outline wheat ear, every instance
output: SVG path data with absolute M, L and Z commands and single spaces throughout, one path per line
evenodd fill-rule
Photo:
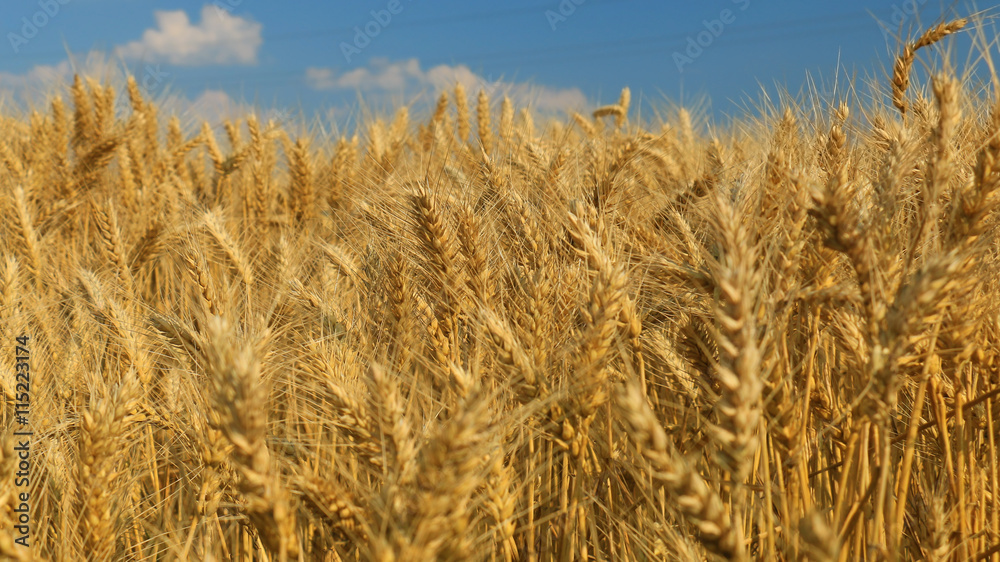
M 247 511 L 265 546 L 281 560 L 296 559 L 299 555 L 295 515 L 291 510 L 291 496 L 271 468 L 270 452 L 266 442 L 266 390 L 260 379 L 259 364 L 251 345 L 238 350 L 235 331 L 224 318 L 216 316 L 208 319 L 203 360 L 215 406 L 218 410 L 222 425 L 221 430 L 233 447 L 233 457 L 240 472 L 239 487 L 247 501 Z
M 916 42 L 904 46 L 903 52 L 898 56 L 894 65 L 891 85 L 893 105 L 905 116 L 908 106 L 904 96 L 909 84 L 909 76 L 915 57 L 916 51 L 923 47 L 931 45 L 939 41 L 945 37 L 960 30 L 967 24 L 967 20 L 963 18 L 947 22 L 943 22 L 934 27 L 928 29 Z
M 737 558 L 742 546 L 719 497 L 687 461 L 670 451 L 667 435 L 647 403 L 644 395 L 638 385 L 633 384 L 617 389 L 615 407 L 642 455 L 652 465 L 651 477 L 669 493 L 678 509 L 699 531 L 701 540 L 707 549 L 730 559 Z
M 483 152 L 488 155 L 492 154 L 493 146 L 493 134 L 491 120 L 491 113 L 489 96 L 485 91 L 481 90 L 478 95 L 477 104 L 477 130 L 482 148 Z
M 105 397 L 93 397 L 90 407 L 82 413 L 80 422 L 79 463 L 77 468 L 78 488 L 83 494 L 80 499 L 81 529 L 86 549 L 92 560 L 110 559 L 115 551 L 117 514 L 112 499 L 117 473 L 115 463 L 125 433 L 127 415 L 134 410 L 140 396 L 138 379 L 133 372 L 129 375 Z

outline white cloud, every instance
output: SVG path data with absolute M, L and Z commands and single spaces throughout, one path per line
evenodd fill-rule
M 377 58 L 372 60 L 372 68 L 357 68 L 337 76 L 332 69 L 311 67 L 306 70 L 307 83 L 313 88 L 319 90 L 336 90 L 341 89 L 364 90 L 401 91 L 408 87 L 421 86 L 427 81 L 416 59 L 411 59 L 391 64 L 387 59 Z
M 306 81 L 311 88 L 318 90 L 332 90 L 337 88 L 337 83 L 334 79 L 332 70 L 327 68 L 319 68 L 311 67 L 306 69 Z
M 8 91 L 20 91 L 32 86 L 38 85 L 47 82 L 57 82 L 64 79 L 63 72 L 63 67 L 68 66 L 65 61 L 56 66 L 42 65 L 37 65 L 24 74 L 17 74 L 5 72 L 0 72 L 0 89 Z
M 393 62 L 383 58 L 374 58 L 368 67 L 357 68 L 338 75 L 334 69 L 326 67 L 307 67 L 305 78 L 309 87 L 321 91 L 354 90 L 381 93 L 400 93 L 423 89 L 438 91 L 451 88 L 459 82 L 474 96 L 481 88 L 489 92 L 504 93 L 520 105 L 529 105 L 541 110 L 557 110 L 578 109 L 588 105 L 587 97 L 577 88 L 563 89 L 532 85 L 524 82 L 510 82 L 487 80 L 463 65 L 452 66 L 442 64 L 423 71 L 416 58 Z
M 23 74 L 0 72 L 0 90 L 9 96 L 31 102 L 44 102 L 49 95 L 56 93 L 63 93 L 66 86 L 72 83 L 74 72 L 100 81 L 118 77 L 119 68 L 102 53 L 95 51 L 82 57 L 62 61 L 54 65 L 36 65 Z
M 32 107 L 48 112 L 47 104 L 53 95 L 61 95 L 65 103 L 70 103 L 69 90 L 75 72 L 111 86 L 116 94 L 116 113 L 121 119 L 130 111 L 126 86 L 126 76 L 133 74 L 145 99 L 155 101 L 162 115 L 179 115 L 186 132 L 196 132 L 202 121 L 207 121 L 212 127 L 218 127 L 227 119 L 254 113 L 264 122 L 273 119 L 283 122 L 291 118 L 291 113 L 277 109 L 265 109 L 234 99 L 222 90 L 210 89 L 203 91 L 192 99 L 170 87 L 172 77 L 166 65 L 144 63 L 129 69 L 99 50 L 52 65 L 39 65 L 22 74 L 0 72 L 0 104 L 10 103 L 15 107 Z
M 158 28 L 145 30 L 141 39 L 120 47 L 116 50 L 126 58 L 157 62 L 164 62 L 180 66 L 192 66 L 238 64 L 251 65 L 257 63 L 257 53 L 262 43 L 261 24 L 230 14 L 226 11 L 210 5 L 202 7 L 200 24 L 192 24 L 184 10 L 154 12 Z
M 191 103 L 189 111 L 200 119 L 212 121 L 220 121 L 238 116 L 244 112 L 245 107 L 231 98 L 227 93 L 221 90 L 205 90 Z

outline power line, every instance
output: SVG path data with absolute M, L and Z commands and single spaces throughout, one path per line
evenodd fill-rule
M 521 66 L 534 66 L 543 64 L 612 58 L 649 54 L 662 53 L 662 48 L 659 44 L 686 38 L 692 34 L 671 33 L 617 41 L 585 42 L 543 50 L 528 50 L 474 54 L 463 57 L 470 61 L 467 65 L 489 60 L 496 62 L 517 62 Z M 860 22 L 857 12 L 833 17 L 810 18 L 763 24 L 734 27 L 724 34 L 728 37 L 753 34 L 742 43 L 762 43 L 781 38 L 791 38 L 806 35 L 826 34 L 843 31 Z M 259 73 L 251 78 L 223 78 L 213 82 L 221 84 L 242 83 L 263 84 L 282 81 L 304 75 L 302 70 Z M 177 79 L 174 83 L 193 83 L 202 79 L 196 77 Z M 770 29 L 783 29 L 785 33 L 756 34 Z M 814 29 L 802 30 L 801 24 L 814 24 Z M 826 29 L 822 28 L 840 22 L 847 23 Z
M 666 44 L 693 36 L 703 29 L 699 28 L 688 32 L 678 32 L 612 41 L 590 41 L 542 49 L 526 49 L 511 51 L 498 51 L 464 56 L 467 66 L 488 61 L 495 63 L 507 63 L 525 66 L 572 62 L 579 60 L 592 60 L 661 53 Z M 731 24 L 719 38 L 738 39 L 743 37 L 742 43 L 758 44 L 783 38 L 840 32 L 862 21 L 859 17 L 869 14 L 864 10 L 837 15 L 794 19 L 782 21 L 744 25 Z M 175 79 L 170 82 L 177 85 L 192 84 L 256 84 L 289 83 L 289 79 L 302 78 L 305 70 L 298 69 L 273 72 L 259 72 L 249 77 L 215 78 L 190 76 Z M 472 20 L 526 13 L 530 11 L 539 12 L 539 7 L 510 9 L 409 22 L 405 27 L 420 27 L 464 20 Z M 269 39 L 273 42 L 286 40 L 279 37 Z M 837 22 L 846 22 L 849 26 L 836 26 Z M 404 27 L 404 22 L 400 22 L 393 27 Z M 330 34 L 333 30 L 326 30 L 321 33 Z M 766 33 L 776 29 L 780 33 Z M 293 38 L 301 38 L 304 34 L 298 34 Z M 835 28 L 825 28 L 833 23 Z M 608 1 L 618 3 L 626 0 Z M 547 6 L 552 6 L 552 2 L 547 2 Z
M 557 5 L 552 2 L 546 2 L 544 6 L 535 6 L 457 15 L 411 21 L 404 20 L 391 24 L 393 28 L 418 28 L 450 23 L 463 23 L 473 21 L 480 21 L 517 15 L 532 14 L 541 14 Z M 302 32 L 293 32 L 271 35 L 264 35 L 264 40 L 276 40 L 281 41 L 330 36 L 337 34 L 354 31 L 355 27 L 361 27 L 371 19 L 368 19 L 355 25 L 334 27 Z M 634 3 L 630 0 L 590 0 L 589 5 L 602 5 L 628 3 Z
M 451 23 L 460 23 L 472 21 L 482 21 L 532 13 L 541 14 L 555 5 L 550 1 L 542 5 L 454 15 L 413 21 L 399 20 L 391 23 L 392 28 L 419 28 Z M 262 40 L 269 43 L 279 43 L 339 35 L 353 31 L 357 27 L 363 26 L 372 18 L 368 18 L 353 25 L 339 26 L 308 31 L 267 34 L 262 34 Z M 66 55 L 65 51 L 52 51 L 0 56 L 0 62 L 15 60 L 37 60 Z M 632 0 L 590 0 L 589 5 L 603 5 L 628 3 Z
M 587 50 L 606 49 L 624 46 L 643 45 L 680 40 L 694 36 L 704 28 L 698 30 L 680 33 L 661 34 L 615 41 L 595 42 L 586 42 L 546 49 L 542 51 L 535 49 L 510 52 L 498 52 L 466 55 L 469 58 L 477 61 L 492 60 L 507 60 L 517 57 L 547 56 L 554 53 L 569 52 L 577 52 Z M 865 12 L 855 12 L 832 17 L 825 17 L 809 18 L 772 23 L 740 26 L 734 26 L 723 32 L 725 37 L 732 37 L 763 30 L 777 29 L 788 29 L 792 26 L 816 23 L 824 24 L 844 20 L 851 20 L 856 21 L 857 16 Z

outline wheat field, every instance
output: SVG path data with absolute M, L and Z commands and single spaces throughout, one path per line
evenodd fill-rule
M 1000 560 L 1000 508 L 997 441 L 1000 436 L 1000 299 L 997 201 L 1000 178 L 1000 104 L 997 87 L 977 88 L 948 67 L 934 68 L 927 83 L 909 82 L 921 55 L 967 24 L 961 20 L 934 26 L 903 47 L 878 100 L 850 96 L 817 112 L 789 102 L 709 133 L 683 108 L 656 122 L 638 122 L 627 88 L 615 104 L 544 124 L 530 109 L 459 87 L 441 94 L 430 118 L 412 122 L 407 108 L 372 118 L 352 136 L 293 135 L 252 115 L 192 134 L 128 83 L 130 111 L 116 118 L 114 88 L 77 75 L 67 100 L 55 95 L 32 113 L 1 115 L 0 164 L 0 382 L 5 400 L 0 410 L 0 556 L 14 560 L 531 560 Z M 20 470 L 23 429 L 31 428 L 28 478 Z M 26 504 L 30 549 L 18 543 Z M 30 388 L 18 386 L 22 362 L 30 363 Z

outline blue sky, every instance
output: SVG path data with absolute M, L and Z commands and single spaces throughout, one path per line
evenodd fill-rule
M 943 13 L 965 15 L 975 11 L 971 3 L 960 0 L 943 5 L 933 0 L 857 1 L 718 0 L 690 1 L 616 0 L 512 0 L 505 2 L 426 0 L 303 1 L 228 0 L 153 2 L 134 0 L 28 0 L 0 2 L 0 98 L 36 100 L 76 68 L 111 75 L 126 67 L 136 74 L 152 97 L 171 95 L 198 108 L 197 116 L 217 116 L 254 105 L 346 120 L 358 113 L 358 99 L 377 111 L 400 101 L 411 102 L 460 80 L 472 94 L 481 87 L 504 92 L 543 111 L 586 109 L 615 100 L 623 86 L 629 86 L 644 110 L 678 102 L 690 105 L 707 96 L 712 102 L 698 105 L 713 117 L 719 118 L 760 97 L 762 85 L 773 95 L 777 83 L 797 92 L 810 74 L 830 92 L 835 76 L 868 76 L 890 66 L 894 42 L 887 30 L 922 28 Z M 960 37 L 959 55 L 968 52 L 971 36 Z

